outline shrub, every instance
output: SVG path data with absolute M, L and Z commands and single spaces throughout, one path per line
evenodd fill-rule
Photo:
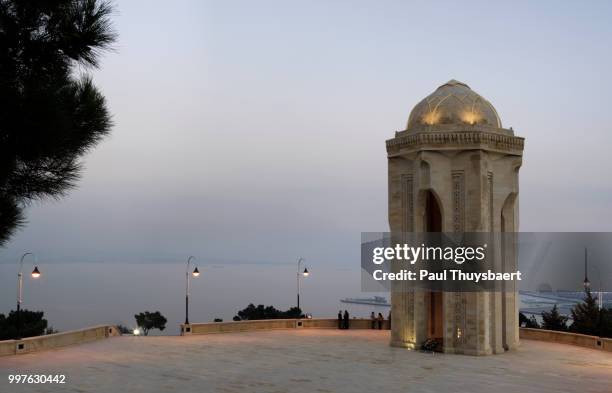
M 560 331 L 567 331 L 567 325 L 568 317 L 561 315 L 558 311 L 557 305 L 555 304 L 551 311 L 547 312 L 543 312 L 541 313 L 543 321 L 542 324 L 542 328 L 544 329 Z

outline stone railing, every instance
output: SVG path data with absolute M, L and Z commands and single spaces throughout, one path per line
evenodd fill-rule
M 450 129 L 445 131 L 439 130 L 431 132 L 415 132 L 405 131 L 396 133 L 396 137 L 386 141 L 386 147 L 389 154 L 399 153 L 403 149 L 410 151 L 433 145 L 437 148 L 447 149 L 460 148 L 464 149 L 468 147 L 501 152 L 506 152 L 521 155 L 524 148 L 524 138 L 511 135 L 506 135 L 475 127 L 471 127 L 464 130 Z
M 596 349 L 612 352 L 612 339 L 573 333 L 547 330 L 542 329 L 520 328 L 520 339 L 536 340 L 567 344 Z
M 71 345 L 84 343 L 106 338 L 121 335 L 115 326 L 102 325 L 93 327 L 59 333 L 40 336 L 26 338 L 19 340 L 8 340 L 0 341 L 0 356 L 30 353 L 63 347 Z
M 229 322 L 194 323 L 186 325 L 181 324 L 181 335 L 192 335 L 239 332 L 266 330 L 289 329 L 338 329 L 338 323 L 337 319 L 272 319 L 268 320 L 237 321 Z M 371 320 L 367 319 L 349 319 L 349 329 L 371 329 Z M 384 320 L 382 327 L 384 330 L 388 329 L 388 320 Z

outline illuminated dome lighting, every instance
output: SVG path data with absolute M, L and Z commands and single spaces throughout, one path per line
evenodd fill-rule
M 414 130 L 439 125 L 480 125 L 498 128 L 502 128 L 501 120 L 492 104 L 474 91 L 466 84 L 455 80 L 450 80 L 420 102 L 411 111 L 406 130 Z

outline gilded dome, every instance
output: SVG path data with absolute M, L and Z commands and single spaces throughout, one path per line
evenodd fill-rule
M 471 90 L 467 84 L 454 80 L 450 81 L 438 87 L 435 91 L 420 102 L 414 107 L 410 114 L 407 125 L 407 130 L 420 128 L 424 126 L 443 125 L 480 125 L 501 128 L 501 121 L 495 109 L 491 103 L 475 92 Z

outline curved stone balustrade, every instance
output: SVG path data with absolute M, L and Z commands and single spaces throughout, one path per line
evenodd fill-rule
M 106 325 L 101 325 L 82 329 L 40 336 L 26 338 L 19 340 L 6 340 L 0 341 L 0 356 L 30 353 L 63 347 L 71 345 L 84 343 L 120 335 L 119 331 L 116 326 Z
M 302 328 L 311 329 L 338 329 L 338 320 L 329 318 L 331 319 L 284 319 L 262 320 L 243 321 L 221 322 L 182 324 L 181 327 L 181 335 L 225 333 L 261 330 L 290 329 L 298 329 Z M 371 329 L 371 319 L 350 319 L 349 325 L 350 329 Z M 382 329 L 388 329 L 388 320 L 384 320 Z
M 567 344 L 596 349 L 612 352 L 612 339 L 573 333 L 547 330 L 542 329 L 520 328 L 520 339 L 536 340 Z

